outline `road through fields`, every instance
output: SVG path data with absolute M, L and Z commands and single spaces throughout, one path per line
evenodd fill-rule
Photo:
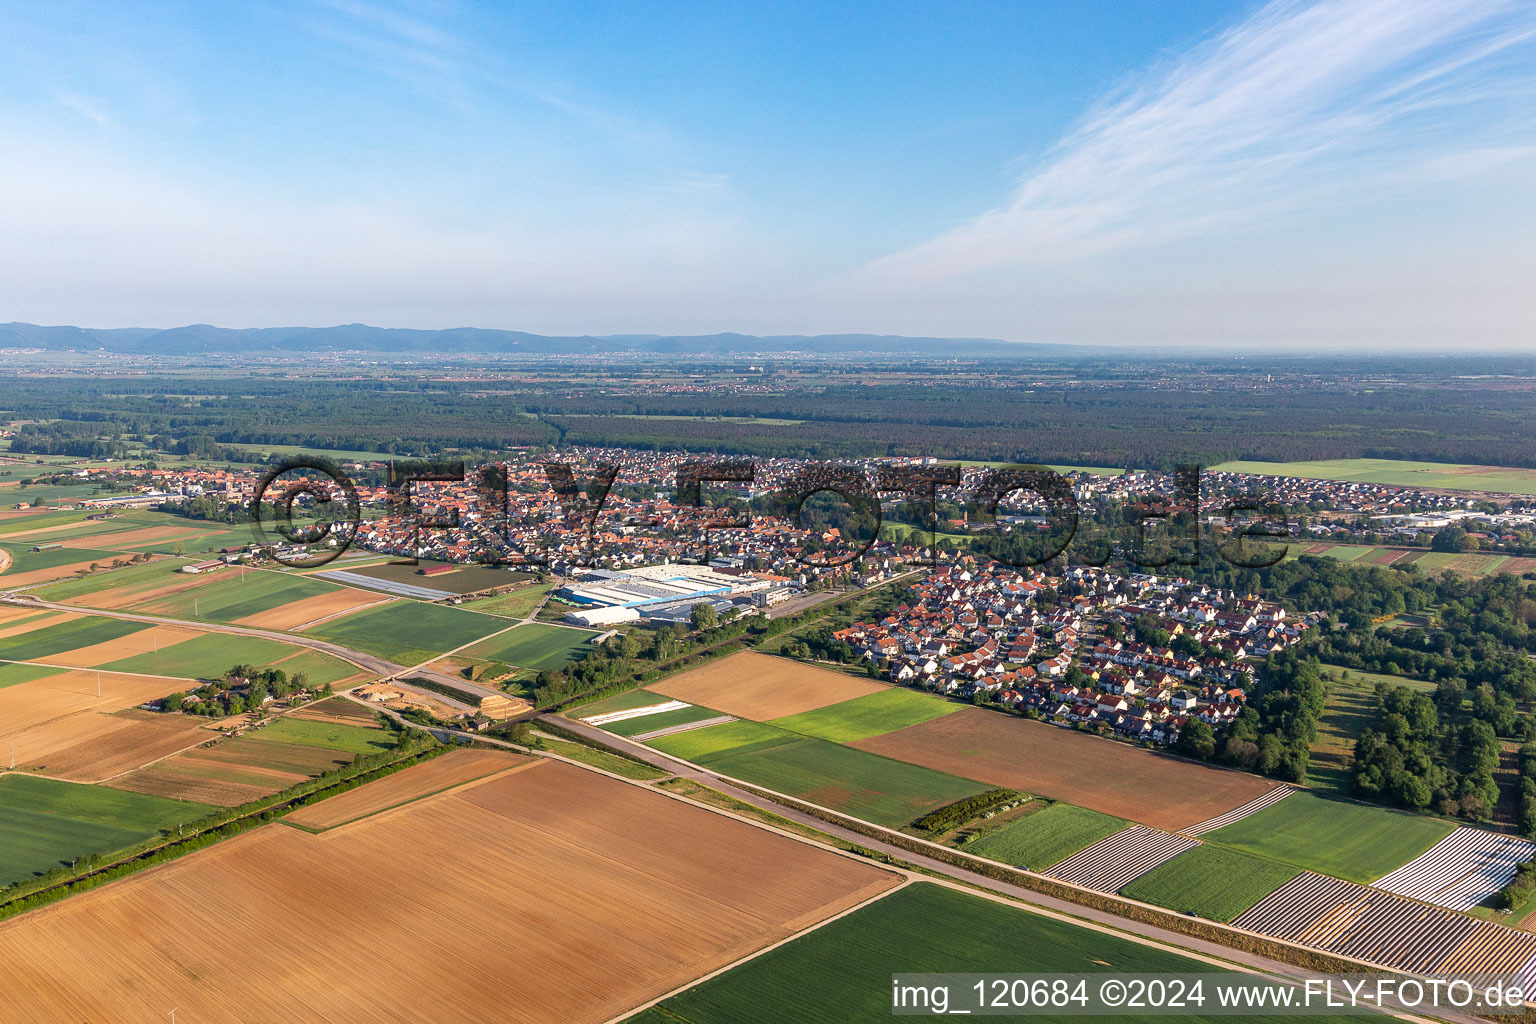
M 394 679 L 393 685 L 415 690 L 398 677 L 409 674 L 420 675 L 455 688 L 484 696 L 506 697 L 502 691 L 426 668 L 426 663 L 414 666 L 402 666 L 375 655 L 351 649 L 330 641 L 305 636 L 245 626 L 236 626 L 117 611 L 86 609 L 46 601 L 25 595 L 8 595 L 5 600 L 15 605 L 154 624 L 182 626 L 202 631 L 264 638 L 310 648 L 346 660 L 373 674 Z M 437 692 L 423 689 L 421 693 L 465 712 L 474 713 L 478 710 Z

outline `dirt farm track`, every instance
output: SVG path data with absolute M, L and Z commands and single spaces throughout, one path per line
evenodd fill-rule
M 186 1021 L 324 1020 L 341 1024 L 435 1021 L 601 1022 L 899 884 L 898 875 L 586 770 L 550 760 L 313 835 L 277 822 L 189 856 L 0 924 L 0 982 L 8 1019 L 31 1021 L 162 1021 L 173 1006 Z

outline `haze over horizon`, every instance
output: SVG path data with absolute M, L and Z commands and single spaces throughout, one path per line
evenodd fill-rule
M 1536 8 L 1506 0 L 1289 0 L 1236 6 L 1201 1 L 1124 13 L 1060 2 L 943 12 L 919 7 L 830 11 L 804 3 L 763 10 L 571 11 L 562 6 L 340 1 L 205 9 L 165 3 L 124 10 L 90 1 L 0 11 L 0 136 L 12 157 L 0 171 L 9 202 L 0 208 L 0 320 L 90 327 L 368 325 L 424 329 L 470 326 L 556 335 L 875 334 L 1106 345 L 1298 347 L 1339 351 L 1528 349 L 1536 311 L 1528 281 L 1536 267 Z

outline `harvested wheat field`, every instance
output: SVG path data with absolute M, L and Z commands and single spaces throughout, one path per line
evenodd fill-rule
M 328 618 L 374 605 L 390 602 L 393 598 L 358 590 L 342 589 L 335 592 L 320 594 L 298 600 L 261 612 L 234 620 L 236 625 L 283 630 L 294 630 L 324 618 Z
M 741 652 L 644 687 L 649 691 L 749 720 L 764 721 L 821 708 L 889 688 L 876 682 L 772 656 L 749 652 Z
M 115 788 L 226 807 L 242 805 L 273 794 L 303 781 L 307 775 L 244 763 L 238 751 L 233 755 L 217 746 L 210 748 L 199 746 L 143 768 L 112 778 L 108 784 Z
M 92 547 L 113 550 L 133 550 L 136 546 L 165 541 L 193 541 L 215 531 L 171 525 L 161 525 L 141 528 L 114 533 L 94 534 L 69 539 L 59 542 L 65 547 Z
M 11 618 L 7 624 L 0 625 L 0 638 L 15 636 L 80 618 L 80 614 L 60 612 L 39 612 L 34 609 L 23 609 L 19 608 L 15 610 L 28 613 L 28 618 Z
M 167 757 L 196 744 L 210 736 L 204 722 L 188 716 L 161 714 L 134 709 L 113 713 L 89 713 L 48 724 L 5 741 L 13 742 L 18 767 L 33 769 L 47 775 L 79 782 L 99 783 Z
M 438 794 L 506 772 L 524 770 L 542 763 L 537 759 L 507 751 L 485 750 L 454 751 L 396 773 L 378 781 L 295 811 L 284 818 L 285 822 L 314 830 L 327 830 Z
M 325 1020 L 342 1024 L 430 1020 L 437 1022 L 601 1022 L 899 884 L 899 878 L 876 867 L 579 768 L 549 762 L 315 836 L 278 823 L 0 925 L 0 990 L 7 993 L 7 1013 L 19 1020 L 152 1020 L 174 1007 L 189 1021 Z
M 119 638 L 60 653 L 41 659 L 49 663 L 81 668 L 90 668 L 142 654 L 157 652 L 205 634 L 200 631 L 183 627 L 163 625 L 152 625 Z
M 963 777 L 1036 794 L 1171 831 L 1201 822 L 1261 796 L 1277 784 L 1256 776 L 1204 766 L 1110 740 L 981 709 L 969 708 L 916 725 L 850 744 L 858 748 Z
M 171 577 L 170 582 L 164 582 L 159 578 L 150 579 L 149 584 L 131 584 L 65 598 L 58 603 L 107 610 L 137 610 L 156 600 L 176 595 L 191 589 L 208 584 L 214 577 L 207 575 L 197 575 L 173 574 L 168 571 L 166 576 Z
M 101 673 L 101 697 L 97 697 L 96 672 L 86 670 L 71 670 L 0 689 L 0 741 L 13 748 L 18 767 L 78 781 L 99 781 L 169 755 L 197 742 L 201 722 L 179 715 L 163 715 L 135 710 L 137 705 L 175 690 L 174 680 L 110 672 Z
M 0 586 L 9 589 L 45 582 L 64 579 L 71 577 L 95 564 L 102 564 L 101 559 L 95 559 L 13 574 L 8 573 L 0 577 Z
M 177 682 L 164 678 L 103 671 L 100 675 L 101 696 L 97 696 L 97 672 L 90 670 L 72 670 L 0 689 L 0 739 L 15 738 L 37 728 L 70 716 L 127 709 L 175 691 Z

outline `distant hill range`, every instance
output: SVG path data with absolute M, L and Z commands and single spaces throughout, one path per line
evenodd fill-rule
M 238 355 L 296 355 L 308 352 L 344 352 L 418 356 L 443 355 L 491 355 L 626 354 L 668 356 L 748 356 L 802 353 L 816 355 L 873 354 L 935 358 L 1028 357 L 1091 351 L 1077 346 L 1009 342 L 992 339 L 933 338 L 856 334 L 762 337 L 732 333 L 697 336 L 628 335 L 598 336 L 546 336 L 515 331 L 469 328 L 422 330 L 381 328 L 358 324 L 319 328 L 303 327 L 233 329 L 198 324 L 168 329 L 139 328 L 91 329 L 68 326 L 41 326 L 17 322 L 0 324 L 0 347 L 167 356 Z

